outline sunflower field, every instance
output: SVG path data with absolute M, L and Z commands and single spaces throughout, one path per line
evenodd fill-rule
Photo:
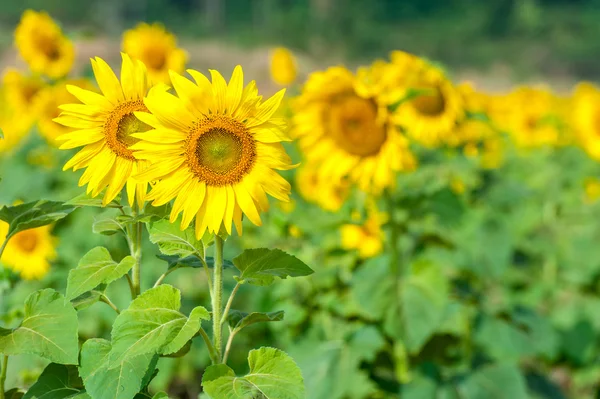
M 304 399 L 599 399 L 600 393 L 600 88 L 585 80 L 562 92 L 538 85 L 518 85 L 491 92 L 458 78 L 437 61 L 400 49 L 352 68 L 341 63 L 316 67 L 286 47 L 271 47 L 264 68 L 235 61 L 231 68 L 203 69 L 194 64 L 194 54 L 164 24 L 140 22 L 121 33 L 120 49 L 84 45 L 47 12 L 27 8 L 14 30 L 15 62 L 3 69 L 0 87 L 0 399 Z M 79 51 L 92 57 L 80 64 Z

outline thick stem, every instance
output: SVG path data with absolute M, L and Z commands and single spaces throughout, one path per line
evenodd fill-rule
M 135 222 L 131 231 L 131 255 L 135 258 L 135 263 L 132 269 L 132 281 L 133 297 L 134 299 L 140 294 L 141 290 L 141 263 L 142 251 L 141 247 L 142 231 L 142 222 Z M 134 217 L 138 215 L 138 209 L 136 204 L 132 213 Z
M 234 288 L 231 293 L 230 295 L 221 319 L 221 324 L 225 323 L 230 309 L 235 296 L 240 286 L 239 282 Z
M 223 271 L 223 250 L 224 240 L 217 234 L 215 234 L 214 278 L 212 302 L 213 320 L 213 340 L 219 363 L 221 362 L 222 346 L 222 331 L 221 327 L 222 303 L 223 279 L 222 273 Z
M 209 268 L 204 257 L 197 254 L 197 257 L 201 262 L 205 271 L 205 272 L 207 279 L 209 289 L 209 293 L 212 299 L 213 293 L 212 276 Z
M 8 355 L 3 355 L 2 358 L 2 364 L 0 367 L 0 399 L 5 399 L 4 393 L 5 391 L 5 384 L 7 372 L 8 362 Z

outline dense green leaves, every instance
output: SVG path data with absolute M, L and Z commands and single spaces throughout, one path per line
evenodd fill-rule
M 210 316 L 207 310 L 200 306 L 193 309 L 189 318 L 180 312 L 181 298 L 180 291 L 169 285 L 161 285 L 145 292 L 131 303 L 128 309 L 122 311 L 115 321 L 112 331 L 112 347 L 109 357 L 109 366 L 113 367 L 129 359 L 145 354 L 168 354 L 176 352 L 184 346 L 200 329 L 201 320 L 208 320 Z
M 65 217 L 75 209 L 75 206 L 65 204 L 61 202 L 53 201 L 36 201 L 13 206 L 5 206 L 0 209 L 0 220 L 6 221 L 9 225 L 7 236 L 8 239 L 18 232 L 50 224 L 55 222 Z
M 484 367 L 471 375 L 459 389 L 462 396 L 471 399 L 487 399 L 491 398 L 504 399 L 525 399 L 529 398 L 526 387 L 525 381 L 523 377 L 515 366 L 498 364 Z
M 88 291 L 92 290 L 101 284 L 108 284 L 123 276 L 128 273 L 135 263 L 135 259 L 130 256 L 126 257 L 118 263 L 113 260 L 108 250 L 103 247 L 96 247 L 88 252 L 80 261 L 76 269 L 71 270 L 68 277 L 66 298 L 69 300 L 73 299 Z
M 248 361 L 250 369 L 249 373 L 242 377 L 236 377 L 234 371 L 225 365 L 214 365 L 207 368 L 203 377 L 202 384 L 206 393 L 213 399 L 242 399 L 259 396 L 268 399 L 305 399 L 303 379 L 299 368 L 289 356 L 280 350 L 272 348 L 261 348 L 250 351 Z
M 50 360 L 56 363 L 67 364 L 77 364 L 78 358 L 78 339 L 77 334 L 78 324 L 76 311 L 68 301 L 59 293 L 51 289 L 45 289 L 33 293 L 26 299 L 25 306 L 24 318 L 20 326 L 12 330 L 0 328 L 0 352 L 8 355 L 25 354 L 34 354 Z
M 29 389 L 22 399 L 92 399 L 83 390 L 83 384 L 75 366 L 67 366 L 59 364 L 51 363 L 44 370 L 38 379 Z
M 136 357 L 126 359 L 114 367 L 109 368 L 109 356 L 111 349 L 111 342 L 101 339 L 90 339 L 84 343 L 81 352 L 81 363 L 79 371 L 86 389 L 94 399 L 132 399 L 143 387 L 144 377 L 154 371 L 157 359 L 155 355 L 147 353 Z
M 245 250 L 242 254 L 233 259 L 234 265 L 242 274 L 236 279 L 241 282 L 245 282 L 256 285 L 268 285 L 272 283 L 275 277 L 284 278 L 288 277 L 306 276 L 312 274 L 313 270 L 297 258 L 278 249 L 272 250 L 263 248 Z
M 171 223 L 167 220 L 162 220 L 152 224 L 149 229 L 150 241 L 158 245 L 161 252 L 166 255 L 175 255 L 181 258 L 196 254 L 203 255 L 203 245 L 202 241 L 195 238 L 195 233 L 193 228 L 189 228 L 181 232 L 178 224 Z

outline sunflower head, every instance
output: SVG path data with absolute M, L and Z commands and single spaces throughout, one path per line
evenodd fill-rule
M 43 74 L 53 78 L 59 78 L 65 76 L 71 70 L 74 60 L 74 48 L 72 42 L 64 36 L 60 28 L 52 19 L 49 15 L 44 12 L 38 12 L 31 10 L 26 10 L 23 15 L 20 22 L 15 31 L 15 43 L 21 55 L 33 72 Z
M 149 162 L 136 160 L 130 147 L 140 139 L 134 137 L 136 133 L 147 131 L 151 128 L 136 117 L 135 112 L 147 110 L 143 100 L 150 87 L 144 64 L 139 61 L 132 61 L 128 55 L 122 53 L 121 81 L 117 78 L 111 68 L 100 58 L 92 59 L 92 67 L 102 95 L 73 85 L 66 85 L 67 90 L 81 103 L 73 104 L 64 104 L 59 107 L 62 111 L 59 117 L 54 119 L 56 123 L 76 130 L 61 135 L 56 139 L 63 142 L 60 149 L 83 147 L 64 167 L 65 170 L 86 168 L 79 182 L 80 186 L 87 184 L 87 192 L 96 197 L 106 188 L 103 200 L 104 205 L 109 204 L 126 185 L 129 202 L 132 207 L 135 198 L 139 207 L 143 207 L 148 184 L 135 181 L 131 176 L 143 170 Z
M 186 228 L 195 217 L 196 236 L 201 237 L 207 230 L 212 234 L 223 230 L 230 234 L 233 222 L 241 235 L 242 215 L 246 215 L 254 224 L 261 225 L 260 212 L 270 208 L 266 193 L 282 201 L 289 201 L 290 184 L 274 171 L 292 169 L 291 161 L 280 142 L 290 140 L 285 133 L 285 121 L 273 117 L 281 102 L 284 89 L 265 101 L 259 96 L 254 80 L 244 88 L 242 67 L 237 66 L 228 84 L 219 72 L 211 70 L 212 83 L 200 72 L 188 70 L 195 83 L 174 72 L 169 75 L 178 97 L 165 91 L 155 90 L 144 101 L 150 113 L 136 112 L 136 116 L 154 129 L 146 133 L 132 135 L 140 141 L 131 147 L 137 159 L 152 161 L 152 165 L 136 177 L 142 181 L 157 181 L 148 196 L 156 206 L 175 200 L 171 214 L 171 223 L 182 213 L 181 228 Z
M 1 263 L 7 266 L 20 275 L 24 280 L 41 279 L 46 275 L 50 267 L 50 263 L 56 256 L 55 245 L 56 247 L 56 239 L 50 234 L 51 226 L 44 226 L 33 229 L 25 230 L 14 235 L 9 241 L 3 253 Z M 0 220 L 0 237 L 6 236 L 8 229 L 8 224 Z
M 123 36 L 122 48 L 124 52 L 128 54 L 133 58 L 141 61 L 146 65 L 150 79 L 155 82 L 170 83 L 169 74 L 169 69 L 182 74 L 188 57 L 187 54 L 183 49 L 177 47 L 177 40 L 175 36 L 167 31 L 161 24 L 155 23 L 150 25 L 145 23 L 140 23 L 133 29 L 126 31 Z
M 272 80 L 279 85 L 286 86 L 291 84 L 295 81 L 297 74 L 296 60 L 291 51 L 282 47 L 272 50 L 270 69 Z
M 358 250 L 360 258 L 368 258 L 376 256 L 382 252 L 384 239 L 385 236 L 381 227 L 387 221 L 387 215 L 378 211 L 372 204 L 369 208 L 367 218 L 364 223 L 360 225 L 354 224 L 346 224 L 341 227 L 341 235 L 342 247 L 347 250 Z
M 600 160 L 600 89 L 593 85 L 586 83 L 577 86 L 572 100 L 572 107 L 571 124 L 574 129 L 579 143 L 592 159 Z

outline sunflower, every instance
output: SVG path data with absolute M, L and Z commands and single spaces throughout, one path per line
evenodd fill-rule
M 38 77 L 24 75 L 20 72 L 10 68 L 3 76 L 3 80 L 6 102 L 15 118 L 15 123 L 18 124 L 20 129 L 29 130 L 37 118 L 37 115 L 35 111 L 38 107 L 40 98 L 40 93 L 45 86 L 44 81 Z
M 383 251 L 384 234 L 381 228 L 382 224 L 386 222 L 387 216 L 385 213 L 380 213 L 375 207 L 370 207 L 366 221 L 362 225 L 350 224 L 342 225 L 340 230 L 341 234 L 342 247 L 347 250 L 358 250 L 359 256 L 364 259 L 376 256 Z
M 350 190 L 350 186 L 346 180 L 338 181 L 332 181 L 324 180 L 320 174 L 317 165 L 305 164 L 297 171 L 296 180 L 299 192 L 305 200 L 317 204 L 323 209 L 327 211 L 334 212 L 338 211 L 342 206 L 348 197 Z
M 148 75 L 152 81 L 157 83 L 161 82 L 169 84 L 169 69 L 182 74 L 188 57 L 186 51 L 177 47 L 177 40 L 175 36 L 167 31 L 161 24 L 155 23 L 151 25 L 144 23 L 140 23 L 133 29 L 126 31 L 123 36 L 122 48 L 124 52 L 128 54 L 133 58 L 142 61 L 146 66 L 148 71 Z
M 585 195 L 584 198 L 586 203 L 590 204 L 596 202 L 600 197 L 600 179 L 593 177 L 587 177 L 584 181 L 584 191 Z
M 102 95 L 71 85 L 67 85 L 67 90 L 84 104 L 66 104 L 59 107 L 63 112 L 54 121 L 64 126 L 79 129 L 59 136 L 56 140 L 65 141 L 59 148 L 64 149 L 83 147 L 74 157 L 65 164 L 63 170 L 87 168 L 79 180 L 79 186 L 87 185 L 87 192 L 95 197 L 107 187 L 103 200 L 104 206 L 113 200 L 126 185 L 129 202 L 132 207 L 136 197 L 139 208 L 143 207 L 148 184 L 135 181 L 130 177 L 145 168 L 148 162 L 136 160 L 129 147 L 139 140 L 132 134 L 151 130 L 150 126 L 137 119 L 134 113 L 138 111 L 148 111 L 142 100 L 150 88 L 144 64 L 139 61 L 132 61 L 128 55 L 122 53 L 121 83 L 106 62 L 99 58 L 92 60 L 92 67 Z
M 573 103 L 572 124 L 575 130 L 580 144 L 592 159 L 600 160 L 600 90 L 596 87 L 589 84 L 582 84 L 577 87 L 573 96 Z
M 38 12 L 31 10 L 26 10 L 22 16 L 21 20 L 15 31 L 15 39 L 16 45 L 21 55 L 33 72 L 43 74 L 52 78 L 59 78 L 65 76 L 71 70 L 74 60 L 74 48 L 72 42 L 64 36 L 60 28 L 52 19 L 49 15 L 44 12 Z
M 236 66 L 228 85 L 219 72 L 211 70 L 212 84 L 202 73 L 192 70 L 187 71 L 195 79 L 195 84 L 175 72 L 170 73 L 171 80 L 179 98 L 164 91 L 154 91 L 144 101 L 151 113 L 137 112 L 137 117 L 156 130 L 133 136 L 141 141 L 131 146 L 137 159 L 152 161 L 152 166 L 136 176 L 142 181 L 158 181 L 147 197 L 156 206 L 164 204 L 175 198 L 170 220 L 174 222 L 182 211 L 181 229 L 185 229 L 195 216 L 195 229 L 197 237 L 202 237 L 206 230 L 212 233 L 219 232 L 222 225 L 230 235 L 233 221 L 239 234 L 243 233 L 241 223 L 243 213 L 256 225 L 261 225 L 260 212 L 269 209 L 267 194 L 281 201 L 289 201 L 290 184 L 273 170 L 292 169 L 291 161 L 280 141 L 290 141 L 284 132 L 285 121 L 273 117 L 281 102 L 285 89 L 263 102 L 253 81 L 244 88 L 242 67 Z
M 46 139 L 49 144 L 56 145 L 60 144 L 55 140 L 60 136 L 73 130 L 54 121 L 60 114 L 59 106 L 65 104 L 77 102 L 77 98 L 67 90 L 67 85 L 74 85 L 91 91 L 93 87 L 90 82 L 84 79 L 79 79 L 58 83 L 54 85 L 45 87 L 38 95 L 37 108 L 35 113 L 38 117 L 38 128 L 42 136 Z
M 8 152 L 15 148 L 29 132 L 29 127 L 24 124 L 22 118 L 15 114 L 7 99 L 6 90 L 4 87 L 0 87 L 0 129 L 4 137 L 0 139 L 0 153 Z
M 288 49 L 281 47 L 272 50 L 270 69 L 272 80 L 279 85 L 285 86 L 291 84 L 295 81 L 297 74 L 297 70 L 296 61 L 292 53 Z
M 295 136 L 299 138 L 299 144 L 308 161 L 318 166 L 320 174 L 325 181 L 338 182 L 347 177 L 362 190 L 376 193 L 393 184 L 396 172 L 414 169 L 415 160 L 408 148 L 408 141 L 390 122 L 386 104 L 381 104 L 375 92 L 364 88 L 365 84 L 361 82 L 361 90 L 357 90 L 358 83 L 355 76 L 344 67 L 333 67 L 323 72 L 315 72 L 309 78 L 294 105 L 295 111 L 293 118 Z
M 27 280 L 40 279 L 45 276 L 48 271 L 50 266 L 49 262 L 56 258 L 55 243 L 55 239 L 50 232 L 50 226 L 44 226 L 19 232 L 10 239 L 4 251 L 0 261 Z M 8 231 L 8 224 L 0 220 L 0 240 L 4 238 Z
M 412 139 L 428 147 L 438 146 L 449 139 L 457 123 L 463 120 L 465 113 L 463 99 L 458 90 L 440 69 L 423 61 L 418 62 L 412 61 L 414 56 L 409 55 L 401 56 L 402 52 L 396 52 L 392 62 L 398 64 L 398 71 L 404 71 L 405 77 L 400 86 L 406 88 L 402 97 L 410 99 L 401 103 L 396 109 L 392 118 L 395 124 L 402 127 Z

